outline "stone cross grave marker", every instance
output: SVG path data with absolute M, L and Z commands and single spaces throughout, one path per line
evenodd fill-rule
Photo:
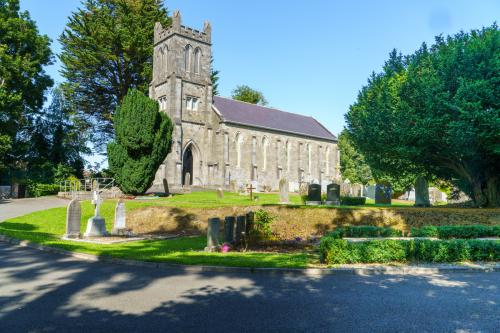
M 81 205 L 79 199 L 74 199 L 69 202 L 67 209 L 66 222 L 66 232 L 63 238 L 80 238 L 81 210 Z
M 126 231 L 126 217 L 125 202 L 121 199 L 120 198 L 116 205 L 115 210 L 114 224 L 113 228 L 112 233 L 118 235 L 123 235 Z
M 289 202 L 289 184 L 287 179 L 283 178 L 279 180 L 280 199 L 280 203 L 284 204 L 288 204 Z
M 250 200 L 253 201 L 253 190 L 257 189 L 254 187 L 253 186 L 251 182 L 247 188 L 248 192 L 249 190 Z
M 224 193 L 223 189 L 219 187 L 216 191 L 218 199 L 223 199 L 224 197 Z
M 208 220 L 207 237 L 207 246 L 205 247 L 205 251 L 208 252 L 215 252 L 219 250 L 219 237 L 220 223 L 220 219 L 217 217 L 213 218 L 209 218 Z
M 88 218 L 86 231 L 84 235 L 86 237 L 98 237 L 107 236 L 107 233 L 105 223 L 105 219 L 100 216 L 100 206 L 103 201 L 98 191 L 96 189 L 93 193 L 93 198 L 92 203 L 95 204 L 95 215 L 89 219 Z
M 375 189 L 375 204 L 391 204 L 392 190 L 391 186 L 389 185 L 380 184 L 376 184 Z
M 328 205 L 340 205 L 340 186 L 341 185 L 332 183 L 332 184 L 327 185 L 327 196 L 325 204 Z
M 307 198 L 306 205 L 320 205 L 321 203 L 321 186 L 318 184 L 310 184 L 308 187 L 308 193 Z

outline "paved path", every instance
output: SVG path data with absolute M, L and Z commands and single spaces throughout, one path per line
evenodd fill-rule
M 32 198 L 22 199 L 18 199 L 0 200 L 0 222 L 10 218 L 27 214 L 35 211 L 58 207 L 67 205 L 69 201 L 52 196 L 48 196 L 46 197 Z
M 188 273 L 181 268 L 163 270 L 81 261 L 76 259 L 26 248 L 0 243 L 0 330 L 4 332 L 253 332 L 497 332 L 500 325 L 500 273 L 458 273 L 408 276 L 392 275 L 359 276 L 351 275 L 331 275 L 320 277 L 308 277 L 288 275 L 272 275 L 265 273 Z

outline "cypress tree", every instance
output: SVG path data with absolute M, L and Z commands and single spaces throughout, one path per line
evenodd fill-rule
M 121 105 L 117 107 L 113 119 L 116 139 L 108 144 L 108 160 L 110 169 L 122 191 L 133 195 L 142 194 L 151 186 L 156 172 L 170 150 L 173 125 L 169 117 L 165 113 L 160 113 L 158 103 L 146 96 L 142 92 L 131 88 L 125 97 Z

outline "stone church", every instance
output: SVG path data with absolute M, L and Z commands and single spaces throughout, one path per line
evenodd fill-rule
M 225 188 L 245 186 L 250 183 L 260 190 L 277 190 L 280 178 L 286 178 L 289 182 L 289 191 L 297 191 L 300 184 L 304 182 L 324 185 L 339 177 L 339 155 L 336 137 L 314 118 L 212 95 L 211 70 L 211 25 L 205 21 L 203 32 L 181 25 L 181 14 L 177 11 L 173 14 L 171 26 L 164 28 L 158 22 L 155 26 L 154 41 L 153 76 L 149 93 L 151 98 L 158 101 L 161 112 L 166 112 L 175 124 L 172 150 L 158 170 L 150 192 L 164 191 L 164 184 L 168 182 L 168 187 L 172 192 L 186 185 L 210 188 L 221 187 Z

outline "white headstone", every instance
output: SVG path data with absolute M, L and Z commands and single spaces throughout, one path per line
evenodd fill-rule
M 88 218 L 86 231 L 84 235 L 86 237 L 100 237 L 108 235 L 106 229 L 105 223 L 105 219 L 100 216 L 100 206 L 103 200 L 102 200 L 98 191 L 97 190 L 93 192 L 93 198 L 92 203 L 95 204 L 95 215 L 89 219 Z
M 217 195 L 218 199 L 223 199 L 224 197 L 224 193 L 222 188 L 217 188 Z
M 66 222 L 66 232 L 64 236 L 66 238 L 80 238 L 81 210 L 81 203 L 76 199 L 74 199 L 69 202 L 67 209 Z
M 287 204 L 285 203 L 289 203 L 289 185 L 287 179 L 282 178 L 279 182 L 280 198 L 280 203 Z
M 125 204 L 124 202 L 121 198 L 117 203 L 115 209 L 114 225 L 112 233 L 115 234 L 123 234 L 126 230 L 126 217 Z

